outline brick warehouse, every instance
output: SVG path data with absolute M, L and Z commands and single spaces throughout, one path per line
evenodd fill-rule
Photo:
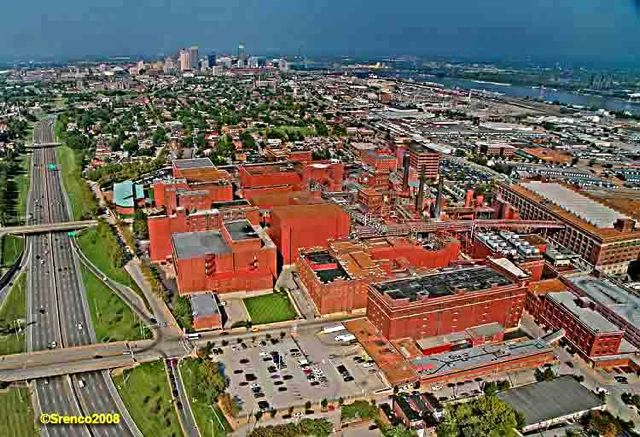
M 367 317 L 383 336 L 391 340 L 409 337 L 416 339 L 441 335 L 460 331 L 476 326 L 496 322 L 508 329 L 518 326 L 525 302 L 529 282 L 515 277 L 489 260 L 487 265 L 442 270 L 436 273 L 378 283 L 370 285 L 369 297 L 367 305 Z
M 173 261 L 175 267 L 178 289 L 181 295 L 210 290 L 218 293 L 272 289 L 277 275 L 276 256 L 276 247 L 263 230 L 254 226 L 247 220 L 239 220 L 224 223 L 221 229 L 198 232 L 176 233 L 172 235 Z
M 347 237 L 350 231 L 350 216 L 336 204 L 324 203 L 322 204 L 296 205 L 273 207 L 271 214 L 271 222 L 270 235 L 280 254 L 285 265 L 295 262 L 300 248 L 322 247 L 326 248 L 329 240 L 333 240 Z
M 617 354 L 621 341 L 624 335 L 624 331 L 601 315 L 594 309 L 595 304 L 587 298 L 581 298 L 567 290 L 562 292 L 554 292 L 539 296 L 529 296 L 527 303 L 527 309 L 539 323 L 555 330 L 560 329 L 565 329 L 565 337 L 583 357 L 588 358 Z
M 380 281 L 398 274 L 407 274 L 418 268 L 434 268 L 447 266 L 459 256 L 459 242 L 454 239 L 432 242 L 433 246 L 428 249 L 417 242 L 404 237 L 385 237 L 369 239 L 365 242 L 357 242 L 349 240 L 336 240 L 328 243 L 328 250 L 311 249 L 301 251 L 296 263 L 300 279 L 313 301 L 320 314 L 327 314 L 365 309 L 367 304 L 368 285 L 372 282 Z
M 254 225 L 260 224 L 260 213 L 258 208 L 251 206 L 245 199 L 227 202 L 213 202 L 213 209 L 189 212 L 184 208 L 177 208 L 174 213 L 157 215 L 148 217 L 148 223 L 150 244 L 149 249 L 151 262 L 157 262 L 169 260 L 172 256 L 172 250 L 171 235 L 175 233 L 193 232 L 220 229 L 224 221 L 246 218 Z
M 501 197 L 517 209 L 521 218 L 527 220 L 557 220 L 567 227 L 549 237 L 552 241 L 570 249 L 590 264 L 607 274 L 627 273 L 629 262 L 639 259 L 640 251 L 640 232 L 635 225 L 635 221 L 621 213 L 599 203 L 558 183 L 527 182 L 529 183 L 508 185 L 500 184 L 497 189 Z

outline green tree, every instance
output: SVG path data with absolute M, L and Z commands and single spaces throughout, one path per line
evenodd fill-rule
M 149 233 L 148 226 L 147 217 L 142 210 L 136 209 L 134 213 L 133 221 L 132 228 L 133 226 L 133 231 L 137 239 L 149 239 Z
M 487 436 L 492 437 L 512 436 L 516 435 L 514 430 L 518 424 L 515 411 L 507 404 L 495 396 L 483 396 L 470 402 L 448 406 L 445 412 L 445 418 L 437 428 L 437 436 L 442 437 L 483 437 Z
M 382 429 L 382 435 L 385 437 L 414 437 L 418 434 L 413 430 L 405 428 L 403 425 L 400 424 L 395 426 L 389 427 Z

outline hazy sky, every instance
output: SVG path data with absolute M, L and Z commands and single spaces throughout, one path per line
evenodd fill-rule
M 481 59 L 509 58 L 522 59 L 530 58 L 551 61 L 592 61 L 640 66 L 640 0 L 252 0 L 3 0 L 0 9 L 0 58 L 11 59 L 74 57 L 92 55 L 153 55 L 173 53 L 181 46 L 193 45 L 230 52 L 242 41 L 249 52 L 291 53 L 346 55 L 429 55 L 460 56 Z

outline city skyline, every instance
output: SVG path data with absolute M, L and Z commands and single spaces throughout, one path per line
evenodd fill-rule
M 494 61 L 501 60 L 547 63 L 558 62 L 635 68 L 640 66 L 640 54 L 634 43 L 640 33 L 640 15 L 637 1 L 606 2 L 591 0 L 582 3 L 543 1 L 533 5 L 516 5 L 500 0 L 479 4 L 465 0 L 459 0 L 443 5 L 427 5 L 411 0 L 394 3 L 352 1 L 345 5 L 320 0 L 306 5 L 288 1 L 270 5 L 252 2 L 205 2 L 198 0 L 185 7 L 173 1 L 144 0 L 135 6 L 121 4 L 107 7 L 65 0 L 53 6 L 43 2 L 35 19 L 32 10 L 16 4 L 5 7 L 7 25 L 0 30 L 0 36 L 8 43 L 0 49 L 0 60 L 7 62 L 35 60 L 66 60 L 72 58 L 123 56 L 159 57 L 173 54 L 181 47 L 197 45 L 206 50 L 235 53 L 240 42 L 246 45 L 248 53 L 318 56 L 422 56 Z

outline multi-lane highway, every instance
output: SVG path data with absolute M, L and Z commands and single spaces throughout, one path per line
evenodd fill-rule
M 28 285 L 28 350 L 33 351 L 85 345 L 96 342 L 78 262 L 72 250 L 70 238 L 66 233 L 57 232 L 27 237 L 30 250 Z M 49 425 L 42 428 L 43 435 L 60 436 L 131 436 L 140 434 L 124 406 L 107 371 L 97 371 L 34 381 L 36 401 L 40 411 L 44 412 L 74 415 L 85 415 L 95 413 L 120 413 L 122 419 L 120 424 L 93 426 L 71 426 Z M 56 162 L 54 149 L 35 147 L 32 160 L 31 181 L 27 213 L 29 224 L 45 224 L 70 221 L 69 204 L 58 171 L 51 168 Z M 37 124 L 34 131 L 34 145 L 53 143 L 53 119 L 46 119 Z

